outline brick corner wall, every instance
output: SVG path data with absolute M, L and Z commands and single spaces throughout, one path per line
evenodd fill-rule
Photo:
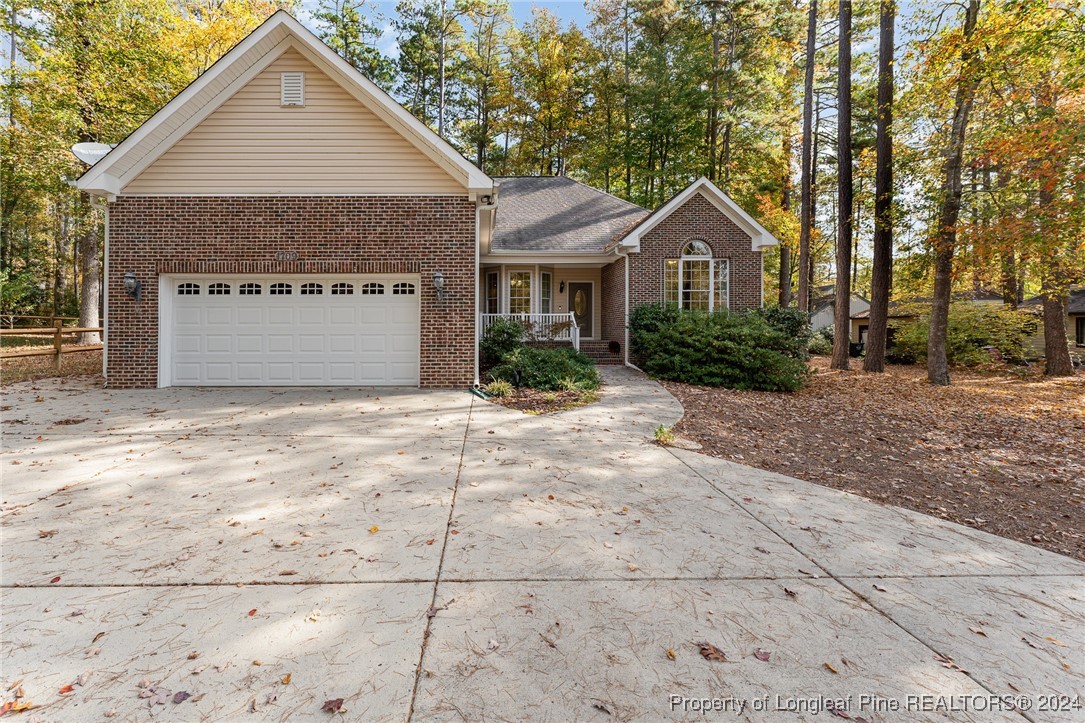
M 620 258 L 601 269 L 601 339 L 608 342 L 615 341 L 624 345 L 626 321 L 625 276 L 626 259 Z
M 158 384 L 159 276 L 167 273 L 274 274 L 307 274 L 420 273 L 420 385 L 424 387 L 464 387 L 474 382 L 475 336 L 475 205 L 464 196 L 403 197 L 297 196 L 223 197 L 124 197 L 112 203 L 109 214 L 108 343 L 108 385 L 117 388 L 151 388 Z M 133 270 L 142 283 L 143 297 L 137 302 L 124 294 L 123 276 Z M 429 279 L 439 269 L 446 281 L 446 299 L 438 300 Z M 277 253 L 288 250 L 298 252 L 297 261 L 277 261 Z
M 751 250 L 751 237 L 725 215 L 700 193 L 695 193 L 682 205 L 641 238 L 641 251 L 629 254 L 630 270 L 630 310 L 640 305 L 663 302 L 663 273 L 665 260 L 678 258 L 685 244 L 692 240 L 701 240 L 709 245 L 715 259 L 729 259 L 730 273 L 730 310 L 740 310 L 761 307 L 762 263 L 761 253 Z

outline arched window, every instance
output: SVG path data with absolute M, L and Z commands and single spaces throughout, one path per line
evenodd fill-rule
M 691 240 L 682 246 L 680 258 L 664 261 L 664 302 L 685 309 L 708 311 L 729 309 L 729 259 L 714 259 L 711 248 L 705 241 Z
M 208 295 L 230 295 L 230 284 L 222 282 L 216 282 L 208 285 Z
M 199 295 L 200 291 L 200 284 L 191 282 L 180 283 L 177 291 L 178 295 Z
M 323 295 L 323 286 L 319 283 L 308 282 L 301 285 L 301 295 Z
M 252 282 L 241 283 L 239 287 L 239 295 L 260 295 L 262 291 L 261 284 Z
M 393 295 L 411 295 L 415 294 L 415 286 L 413 283 L 403 282 L 398 282 L 393 284 Z
M 332 285 L 332 295 L 353 295 L 354 291 L 354 284 L 343 282 L 337 282 Z
M 384 295 L 384 285 L 380 283 L 372 282 L 362 284 L 361 289 L 361 293 L 364 295 Z
M 270 284 L 270 295 L 292 295 L 292 285 L 284 282 L 278 282 Z

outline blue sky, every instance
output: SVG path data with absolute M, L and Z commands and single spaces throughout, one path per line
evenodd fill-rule
M 511 0 L 510 5 L 511 14 L 518 25 L 530 18 L 533 8 L 538 7 L 547 9 L 566 23 L 575 22 L 580 28 L 585 28 L 588 22 L 588 14 L 583 0 Z M 390 56 L 398 55 L 398 49 L 388 21 L 395 14 L 396 0 L 377 0 L 368 4 L 386 18 L 385 34 L 378 46 L 383 53 Z M 312 13 L 319 4 L 319 0 L 302 0 L 296 10 L 297 18 L 314 30 L 311 20 Z

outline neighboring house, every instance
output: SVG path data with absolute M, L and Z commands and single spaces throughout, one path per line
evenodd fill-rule
M 1077 347 L 1085 347 L 1085 287 L 1074 286 L 1070 289 L 1067 298 L 1067 310 L 1065 322 L 1065 329 L 1068 342 Z M 1029 340 L 1030 346 L 1038 356 L 1042 356 L 1045 352 L 1044 332 L 1042 314 L 1042 297 L 1038 296 L 1025 300 L 1019 307 L 1036 313 L 1040 323 L 1036 333 Z
M 816 332 L 834 325 L 835 303 L 835 285 L 829 284 L 816 287 L 814 297 L 811 304 L 811 330 Z M 854 319 L 857 314 L 870 310 L 870 301 L 859 294 L 850 293 L 849 317 Z M 857 335 L 854 324 L 852 324 L 851 342 L 861 342 L 865 340 Z
M 273 15 L 75 182 L 107 209 L 105 307 L 107 384 L 116 388 L 186 385 L 376 385 L 465 386 L 478 381 L 477 338 L 494 313 L 543 322 L 566 319 L 566 338 L 601 356 L 627 360 L 626 320 L 632 305 L 667 300 L 692 309 L 746 309 L 762 304 L 762 251 L 778 241 L 705 178 L 696 182 L 653 213 L 566 178 L 489 178 L 286 13 Z
M 907 323 L 915 320 L 917 308 L 931 305 L 932 298 L 914 298 L 898 301 L 891 301 L 888 306 L 888 320 L 897 324 Z M 980 304 L 994 304 L 999 305 L 1003 303 L 1003 297 L 998 292 L 981 289 L 967 292 L 955 292 L 952 296 L 952 302 L 964 302 Z M 852 341 L 865 343 L 868 329 L 870 316 L 868 303 L 866 309 L 852 315 L 851 324 Z

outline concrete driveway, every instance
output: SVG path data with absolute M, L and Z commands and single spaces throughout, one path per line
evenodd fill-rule
M 340 713 L 351 720 L 778 720 L 825 720 L 834 704 L 865 720 L 1082 720 L 1073 697 L 1085 695 L 1085 566 L 1068 558 L 793 479 L 648 442 L 656 425 L 676 422 L 682 409 L 663 389 L 629 370 L 608 369 L 605 395 L 599 404 L 543 418 L 515 413 L 460 392 L 324 389 L 178 389 L 118 392 L 60 380 L 4 389 L 0 689 L 10 702 L 19 683 L 39 720 L 323 720 L 323 702 L 343 698 Z M 1025 701 L 1019 712 L 1004 695 Z

